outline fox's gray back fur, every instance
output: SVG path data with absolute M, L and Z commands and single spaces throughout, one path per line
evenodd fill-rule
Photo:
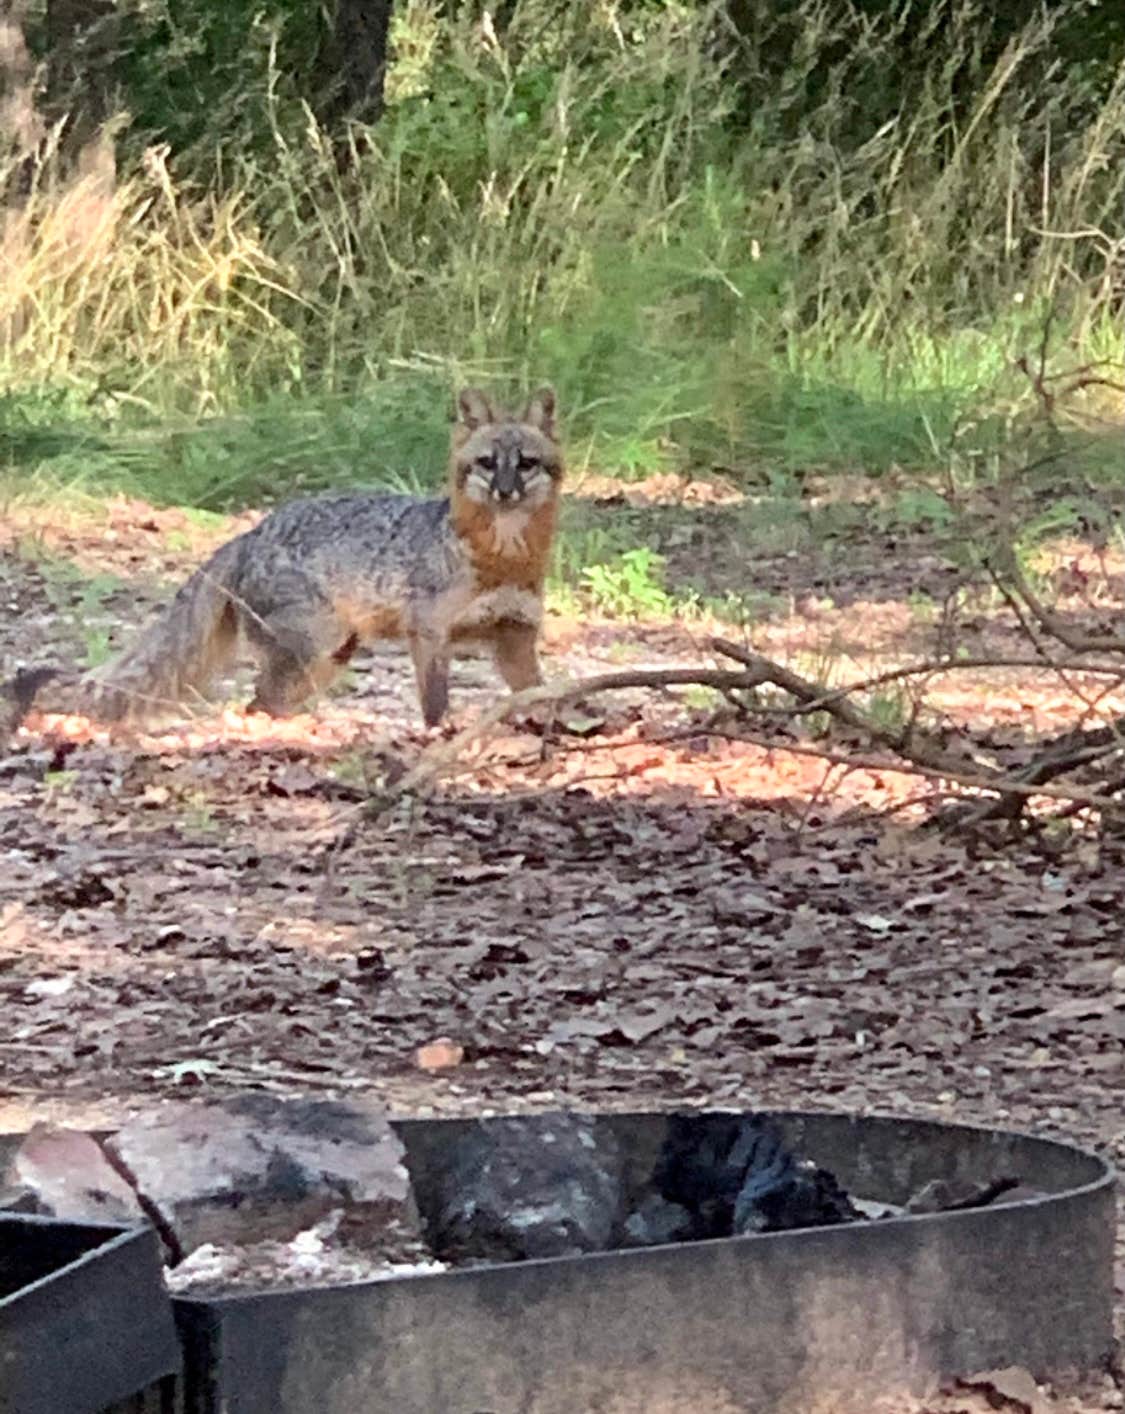
M 400 637 L 406 625 L 396 622 L 414 604 L 421 606 L 447 586 L 462 568 L 464 555 L 450 524 L 448 499 L 425 500 L 402 495 L 343 493 L 291 502 L 270 513 L 253 529 L 222 546 L 180 589 L 164 610 L 129 649 L 87 678 L 98 716 L 107 721 L 142 720 L 207 693 L 217 675 L 230 665 L 245 639 L 277 663 L 276 674 L 294 679 L 278 686 L 304 695 L 318 683 L 302 684 L 298 677 L 325 653 L 342 655 L 370 637 Z M 377 631 L 363 635 L 352 620 L 367 615 Z

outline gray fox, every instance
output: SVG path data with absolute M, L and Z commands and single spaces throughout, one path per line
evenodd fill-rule
M 440 500 L 360 491 L 292 501 L 267 515 L 256 527 L 221 546 L 186 582 L 138 641 L 106 667 L 80 678 L 77 709 L 104 721 L 143 721 L 205 692 L 246 641 L 262 663 L 250 709 L 284 716 L 325 687 L 360 645 L 379 639 L 405 639 L 411 652 L 424 722 L 433 727 L 447 713 L 450 649 L 465 639 L 490 645 L 500 675 L 513 692 L 542 682 L 535 643 L 541 626 L 544 577 L 555 531 L 563 461 L 556 433 L 554 393 L 546 387 L 534 394 L 518 417 L 499 410 L 476 388 L 461 392 L 452 434 L 448 495 Z M 31 668 L 8 683 L 9 719 L 20 719 L 54 670 Z

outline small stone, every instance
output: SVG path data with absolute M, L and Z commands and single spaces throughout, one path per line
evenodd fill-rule
M 215 1103 L 178 1102 L 128 1122 L 107 1145 L 187 1253 L 205 1244 L 249 1244 L 266 1240 L 289 1240 L 337 1208 L 343 1208 L 347 1240 L 355 1245 L 384 1244 L 389 1231 L 417 1235 L 418 1221 L 401 1143 L 381 1110 L 328 1100 L 283 1099 L 258 1092 Z
M 693 1234 L 694 1222 L 692 1213 L 681 1205 L 670 1202 L 657 1194 L 650 1192 L 625 1220 L 622 1247 L 646 1247 L 690 1240 Z
M 35 1207 L 39 1212 L 68 1221 L 131 1224 L 144 1221 L 144 1214 L 134 1189 L 112 1166 L 96 1140 L 84 1133 L 39 1122 L 26 1134 L 11 1163 L 11 1182 L 33 1194 Z
M 958 1387 L 986 1393 L 990 1405 L 997 1408 L 997 1403 L 1004 1407 L 1022 1411 L 1026 1414 L 1049 1414 L 1053 1405 L 1044 1388 L 1040 1386 L 1028 1371 L 1022 1367 L 1010 1366 L 1004 1368 L 979 1373 L 957 1380 Z
M 853 1206 L 863 1218 L 874 1221 L 879 1221 L 894 1217 L 902 1216 L 905 1210 L 897 1205 L 877 1200 L 862 1199 L 851 1195 L 850 1200 Z
M 24 995 L 35 998 L 50 998 L 64 995 L 74 987 L 74 978 L 71 974 L 57 977 L 35 979 L 24 986 Z

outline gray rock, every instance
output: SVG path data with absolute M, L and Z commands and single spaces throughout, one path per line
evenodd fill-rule
M 417 1234 L 418 1222 L 401 1143 L 380 1109 L 325 1100 L 284 1099 L 254 1092 L 219 1102 L 171 1104 L 129 1122 L 106 1144 L 186 1254 L 201 1245 L 290 1239 L 334 1209 L 344 1209 L 342 1236 L 354 1245 L 384 1245 L 388 1231 Z
M 591 1118 L 551 1115 L 536 1117 L 494 1119 L 477 1123 L 454 1143 L 441 1179 L 430 1242 L 439 1257 L 449 1260 L 511 1261 L 602 1251 L 612 1247 L 623 1216 L 622 1159 L 615 1143 L 596 1139 Z

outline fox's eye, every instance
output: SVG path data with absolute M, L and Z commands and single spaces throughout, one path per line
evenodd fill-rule
M 496 459 L 494 454 L 489 454 L 477 458 L 477 466 L 481 469 L 490 472 L 494 471 L 496 467 Z
M 536 458 L 519 453 L 517 463 L 519 470 L 526 471 L 538 467 L 539 464 Z

